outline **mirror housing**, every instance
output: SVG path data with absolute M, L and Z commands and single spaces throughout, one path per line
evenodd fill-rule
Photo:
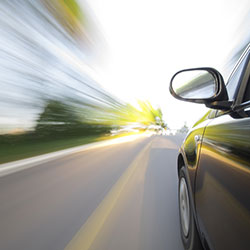
M 230 109 L 233 102 L 228 102 L 228 96 L 225 84 L 222 75 L 216 70 L 212 68 L 205 67 L 203 68 L 198 68 L 188 69 L 182 70 L 178 72 L 171 78 L 169 91 L 176 98 L 180 100 L 185 101 L 205 104 L 207 107 L 215 109 Z

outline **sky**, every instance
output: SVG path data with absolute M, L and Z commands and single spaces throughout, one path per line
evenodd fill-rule
M 102 85 L 113 94 L 135 105 L 136 99 L 149 100 L 154 106 L 162 109 L 166 123 L 173 129 L 179 128 L 186 122 L 189 127 L 207 110 L 203 105 L 187 103 L 175 100 L 168 92 L 170 79 L 173 74 L 181 69 L 206 66 L 218 69 L 227 78 L 224 72 L 224 66 L 229 54 L 239 41 L 241 33 L 239 26 L 244 16 L 249 15 L 250 5 L 249 0 L 212 0 L 208 1 L 198 0 L 177 0 L 173 1 L 163 0 L 128 0 L 124 1 L 118 0 L 86 0 L 95 17 L 96 22 L 106 41 L 108 50 L 104 52 L 105 60 L 97 69 Z
M 33 1 L 19 0 L 17 1 L 6 1 L 0 4 L 0 52 L 1 56 L 0 65 L 1 88 L 0 95 L 0 133 L 30 130 L 34 129 L 37 119 L 44 108 L 48 99 L 60 99 L 83 103 L 91 102 L 101 104 L 109 93 L 138 107 L 137 100 L 150 101 L 154 108 L 160 107 L 163 113 L 165 121 L 171 129 L 179 129 L 186 122 L 189 127 L 207 110 L 203 105 L 186 103 L 173 99 L 168 90 L 171 77 L 175 72 L 187 68 L 207 66 L 217 68 L 227 79 L 228 73 L 228 65 L 225 71 L 225 63 L 233 48 L 239 48 L 239 42 L 250 40 L 249 28 L 250 24 L 250 0 L 213 0 L 207 1 L 199 0 L 177 0 L 173 1 L 163 0 L 78 0 L 82 5 L 85 16 L 83 25 L 75 37 L 62 25 L 58 21 L 42 3 L 44 1 Z

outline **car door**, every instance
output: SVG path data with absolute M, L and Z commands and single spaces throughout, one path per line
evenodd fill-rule
M 250 249 L 250 100 L 250 82 L 249 77 L 250 73 L 249 52 L 248 48 L 229 81 L 227 86 L 230 99 L 234 102 L 233 109 L 227 112 L 218 111 L 216 117 L 212 119 L 206 128 L 204 134 L 200 155 L 199 165 L 196 173 L 195 190 L 195 203 L 198 222 L 205 244 L 209 246 L 209 249 L 224 250 L 233 250 L 237 249 L 244 250 Z

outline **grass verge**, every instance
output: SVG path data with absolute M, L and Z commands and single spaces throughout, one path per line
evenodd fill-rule
M 21 140 L 14 143 L 3 143 L 5 144 L 0 143 L 0 164 L 23 159 L 44 154 L 53 152 L 69 148 L 86 144 L 94 142 L 117 138 L 130 135 L 139 134 L 137 133 L 126 133 L 118 135 L 113 136 L 107 135 L 103 136 L 97 135 L 86 136 L 78 138 L 74 137 L 75 138 L 64 138 L 49 140 L 31 140 L 33 141 L 25 140 Z
M 30 141 L 21 142 L 13 144 L 8 144 L 0 145 L 0 164 L 13 161 L 19 160 L 30 157 L 48 153 L 69 148 L 76 146 L 82 145 L 93 142 L 97 141 L 99 138 L 99 136 L 84 136 L 86 137 L 78 138 L 74 138 L 60 139 L 41 141 L 34 141 L 30 142 Z

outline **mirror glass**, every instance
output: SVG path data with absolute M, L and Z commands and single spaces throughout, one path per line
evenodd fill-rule
M 213 97 L 217 92 L 217 86 L 216 81 L 213 75 L 212 74 L 205 70 L 192 70 L 188 71 L 183 71 L 178 74 L 173 78 L 172 83 L 172 88 L 175 93 L 176 94 L 182 98 L 191 99 L 207 99 Z

